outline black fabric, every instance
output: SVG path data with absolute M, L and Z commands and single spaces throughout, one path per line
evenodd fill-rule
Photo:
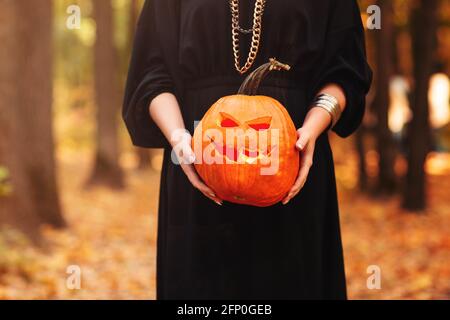
M 124 101 L 123 116 L 133 142 L 137 146 L 153 148 L 167 147 L 168 143 L 156 125 L 150 120 L 148 107 L 153 98 L 164 92 L 170 92 L 181 98 L 182 87 L 181 80 L 178 75 L 176 59 L 176 53 L 178 49 L 178 33 L 179 1 L 145 1 L 143 11 L 138 23 L 125 93 Z
M 166 148 L 161 181 L 158 236 L 157 273 L 158 299 L 272 298 L 277 299 L 346 299 L 346 291 L 333 160 L 327 133 L 318 138 L 313 165 L 307 182 L 301 193 L 286 206 L 278 205 L 268 208 L 257 208 L 226 203 L 221 207 L 207 199 L 192 187 L 179 166 L 171 163 L 170 150 Z M 236 93 L 244 77 L 235 72 L 231 42 L 231 18 L 228 0 L 147 0 L 138 27 L 125 97 L 123 115 L 133 141 L 136 145 L 147 147 L 167 147 L 167 143 L 149 116 L 148 107 L 151 100 L 161 92 L 172 92 L 177 96 L 186 126 L 192 133 L 195 120 L 200 120 L 208 108 L 220 97 Z M 363 30 L 356 0 L 268 0 L 264 17 L 261 48 L 254 68 L 274 57 L 292 66 L 292 71 L 271 74 L 260 89 L 260 94 L 272 96 L 280 101 L 288 110 L 297 126 L 301 126 L 313 98 L 323 85 L 333 82 L 343 86 L 349 104 L 334 131 L 344 137 L 353 133 L 360 123 L 364 110 L 364 101 L 371 82 L 371 72 L 366 62 Z M 241 25 L 245 28 L 251 26 L 254 1 L 241 1 Z M 250 44 L 250 36 L 241 36 L 242 64 Z

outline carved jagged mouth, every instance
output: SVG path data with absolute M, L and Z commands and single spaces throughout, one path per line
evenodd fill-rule
M 211 139 L 216 151 L 221 155 L 233 162 L 237 162 L 242 159 L 246 163 L 250 163 L 250 164 L 254 163 L 258 160 L 268 159 L 273 153 L 276 150 L 277 146 L 268 146 L 266 150 L 252 149 L 245 147 L 230 146 L 215 142 Z

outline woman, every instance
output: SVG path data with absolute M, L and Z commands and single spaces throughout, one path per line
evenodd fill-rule
M 157 258 L 157 299 L 346 299 L 346 289 L 333 160 L 327 133 L 330 126 L 340 137 L 347 137 L 356 130 L 364 113 L 365 97 L 371 82 L 371 72 L 366 61 L 363 28 L 356 0 L 259 0 L 255 1 L 217 0 L 155 0 L 146 2 L 139 22 L 126 92 L 123 115 L 135 146 L 165 149 L 160 198 Z M 235 94 L 247 74 L 272 57 L 291 66 L 291 71 L 271 73 L 260 88 L 259 94 L 274 97 L 286 107 L 299 130 L 297 147 L 302 154 L 301 167 L 297 181 L 281 203 L 265 209 L 223 202 L 201 180 L 191 164 L 176 165 L 171 159 L 171 147 L 181 142 L 171 138 L 174 132 L 186 128 L 192 135 L 195 121 L 200 120 L 209 107 L 222 96 Z M 259 53 L 246 71 L 247 54 L 252 43 Z M 189 139 L 185 139 L 182 156 L 185 160 L 193 157 Z M 239 34 L 239 43 L 231 43 L 232 32 Z M 319 95 L 328 99 L 329 104 L 316 102 Z M 261 31 L 259 44 L 251 39 Z M 334 109 L 330 111 L 323 105 L 331 105 Z M 342 111 L 341 117 L 336 116 L 338 110 Z

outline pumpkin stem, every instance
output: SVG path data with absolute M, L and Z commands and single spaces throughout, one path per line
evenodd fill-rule
M 279 71 L 283 70 L 288 71 L 292 68 L 289 65 L 281 63 L 274 58 L 271 58 L 269 62 L 259 67 L 255 70 L 245 79 L 238 92 L 238 94 L 249 95 L 256 95 L 259 88 L 261 82 L 271 71 L 275 70 Z

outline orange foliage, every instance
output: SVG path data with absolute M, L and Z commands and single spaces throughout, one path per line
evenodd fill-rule
M 123 192 L 115 192 L 105 189 L 83 190 L 83 183 L 89 171 L 88 155 L 70 155 L 59 156 L 60 178 L 65 215 L 71 227 L 64 231 L 44 230 L 44 246 L 38 249 L 19 237 L 10 236 L 6 247 L 0 242 L 0 299 L 24 298 L 57 299 L 153 299 L 155 295 L 155 259 L 157 208 L 159 174 L 155 171 L 139 173 L 128 168 L 128 189 Z M 450 186 L 450 171 L 442 171 L 432 174 L 429 180 L 430 207 L 425 213 L 418 215 L 402 212 L 399 208 L 399 199 L 373 199 L 360 194 L 354 189 L 355 157 L 349 155 L 347 145 L 345 161 L 339 154 L 341 147 L 335 146 L 337 161 L 336 171 L 338 179 L 344 247 L 349 295 L 350 299 L 425 299 L 450 298 L 450 202 L 447 197 Z M 81 290 L 71 290 L 66 287 L 67 269 L 71 265 L 78 265 L 82 270 Z M 381 268 L 381 290 L 369 290 L 366 285 L 368 276 L 367 269 L 372 264 Z

